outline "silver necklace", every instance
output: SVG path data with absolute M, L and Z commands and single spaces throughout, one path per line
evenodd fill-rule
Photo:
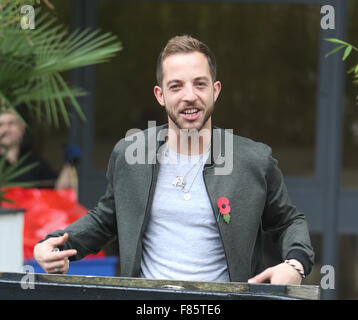
M 186 177 L 191 171 L 202 159 L 198 158 L 200 159 L 190 168 L 189 169 L 184 175 L 179 175 L 176 170 L 176 169 L 174 166 L 175 176 L 176 176 L 172 184 L 175 187 L 180 187 L 183 191 L 187 183 L 186 181 Z
M 186 172 L 184 176 L 177 175 L 177 173 L 175 169 L 174 169 L 176 173 L 176 177 L 173 183 L 174 186 L 176 187 L 180 187 L 180 190 L 184 193 L 183 198 L 186 202 L 187 201 L 191 199 L 191 196 L 190 191 L 200 171 L 202 162 L 203 162 L 204 156 L 201 156 L 198 161 Z M 192 181 L 188 189 L 185 189 L 187 183 L 185 178 L 194 167 L 199 164 L 198 169 L 193 180 Z
M 178 175 L 175 169 L 175 174 L 176 176 L 172 184 L 176 187 L 180 187 L 183 191 L 187 183 L 186 178 L 186 177 L 194 167 L 198 164 L 200 160 L 194 164 L 182 177 L 182 175 Z
M 201 168 L 201 165 L 199 165 L 198 169 L 192 182 L 189 188 L 185 189 L 187 183 L 186 178 L 186 177 L 194 167 L 198 164 L 203 162 L 205 152 L 192 167 L 183 175 L 179 175 L 177 172 L 176 168 L 174 167 L 175 174 L 175 178 L 172 184 L 175 187 L 180 187 L 180 190 L 184 193 L 183 198 L 186 201 L 190 200 L 191 196 L 190 191 L 198 175 Z M 166 152 L 170 151 L 169 150 L 167 145 L 167 149 Z M 207 150 L 210 150 L 210 146 L 209 149 Z
M 184 200 L 187 201 L 191 199 L 191 195 L 190 192 L 192 185 L 193 187 L 194 182 L 196 179 L 201 168 L 201 165 L 199 165 L 198 169 L 194 178 L 190 186 L 187 190 L 183 189 L 184 194 L 183 197 Z M 201 160 L 203 160 L 202 158 Z

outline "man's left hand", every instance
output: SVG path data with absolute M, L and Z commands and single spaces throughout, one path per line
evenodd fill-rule
M 302 280 L 301 275 L 290 265 L 286 263 L 281 263 L 277 265 L 269 268 L 268 268 L 261 273 L 252 278 L 247 281 L 250 283 L 262 283 L 269 279 L 270 284 L 287 285 L 300 285 Z M 298 266 L 302 268 L 301 263 L 296 260 L 291 260 Z

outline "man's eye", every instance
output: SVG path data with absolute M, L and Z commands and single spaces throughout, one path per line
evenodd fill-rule
M 206 85 L 206 83 L 204 82 L 201 82 L 197 83 L 197 86 L 201 87 L 205 87 Z
M 177 85 L 173 85 L 169 87 L 171 88 L 169 89 L 173 90 L 177 89 L 181 86 Z

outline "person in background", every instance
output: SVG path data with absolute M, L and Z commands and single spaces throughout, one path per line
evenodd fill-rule
M 65 147 L 64 158 L 64 165 L 60 173 L 55 185 L 55 189 L 65 189 L 69 188 L 75 190 L 76 195 L 78 198 L 78 179 L 77 168 L 80 161 L 82 155 L 80 150 L 78 146 L 71 144 Z
M 26 129 L 25 123 L 11 110 L 4 110 L 0 112 L 0 156 L 6 156 L 5 168 L 15 163 L 25 155 L 28 154 L 24 162 L 20 165 L 19 169 L 34 163 L 38 163 L 35 167 L 14 178 L 11 182 L 35 182 L 34 187 L 45 188 L 54 188 L 57 178 L 57 174 L 46 162 L 33 152 L 24 146 L 23 141 Z

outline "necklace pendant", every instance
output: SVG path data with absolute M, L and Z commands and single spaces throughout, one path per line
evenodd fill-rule
M 185 178 L 182 176 L 177 176 L 173 182 L 173 184 L 172 182 L 173 186 L 182 188 L 183 190 L 186 184 Z
M 191 199 L 191 195 L 187 190 L 186 192 L 184 192 L 183 198 L 186 202 L 187 201 Z

